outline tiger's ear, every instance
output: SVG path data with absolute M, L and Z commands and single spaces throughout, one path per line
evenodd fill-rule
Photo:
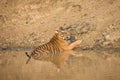
M 58 33 L 58 30 L 56 30 L 55 33 Z

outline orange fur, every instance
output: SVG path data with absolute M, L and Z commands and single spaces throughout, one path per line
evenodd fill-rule
M 77 53 L 72 50 L 74 48 L 82 42 L 79 40 L 76 41 L 70 44 L 66 43 L 68 42 L 62 38 L 61 35 L 63 36 L 65 37 L 70 35 L 67 31 L 66 33 L 64 32 L 64 36 L 63 34 L 63 33 L 59 32 L 56 33 L 55 34 L 48 43 L 41 45 L 35 49 L 34 49 L 30 55 L 27 53 L 26 54 L 29 58 L 27 62 L 25 63 L 28 63 L 31 57 L 37 60 L 45 60 L 53 62 L 58 68 L 62 68 L 60 67 L 62 66 L 64 62 L 67 58 L 69 55 L 73 55 L 78 57 L 80 55 L 74 54 Z

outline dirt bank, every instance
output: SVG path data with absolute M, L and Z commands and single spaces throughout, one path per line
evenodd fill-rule
M 0 71 L 0 80 L 39 80 L 37 79 L 46 80 L 57 80 L 55 79 L 62 80 L 98 80 L 120 80 L 120 44 L 120 0 L 1 0 L 0 3 Z M 45 43 L 50 40 L 53 35 L 55 30 L 62 26 L 63 27 L 71 27 L 73 33 L 75 33 L 82 42 L 75 50 L 79 53 L 84 55 L 83 57 L 77 58 L 70 56 L 63 68 L 61 72 L 58 73 L 56 67 L 52 63 L 48 62 L 44 62 L 32 60 L 27 66 L 25 63 L 27 59 L 24 53 L 26 51 L 31 51 L 33 47 L 35 47 L 41 44 Z

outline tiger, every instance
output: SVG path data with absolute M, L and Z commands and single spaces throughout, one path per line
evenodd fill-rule
M 80 44 L 81 42 L 81 40 L 77 40 L 76 36 L 72 35 L 69 31 L 65 30 L 61 29 L 63 30 L 56 30 L 54 35 L 53 36 L 50 40 L 50 41 L 46 43 L 39 46 L 32 51 L 31 54 L 26 52 L 26 54 L 28 58 L 28 60 L 26 62 L 27 65 L 31 58 L 32 58 L 36 60 L 40 60 L 51 61 L 55 64 L 56 64 L 57 68 L 61 68 L 62 64 L 59 64 L 64 62 L 65 57 L 63 56 L 67 53 L 66 52 L 70 55 L 73 55 L 78 57 L 79 55 L 80 54 L 75 54 L 77 53 L 73 51 L 73 47 L 74 48 Z M 62 61 L 64 61 L 62 62 L 61 62 L 58 60 L 56 59 L 60 59 Z M 64 60 L 63 58 L 64 57 Z M 55 61 L 56 60 L 58 61 Z

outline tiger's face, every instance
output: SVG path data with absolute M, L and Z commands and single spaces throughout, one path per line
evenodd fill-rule
M 56 30 L 56 32 L 59 36 L 61 38 L 69 43 L 69 44 L 76 41 L 76 39 L 77 39 L 75 35 L 71 34 L 69 31 L 65 30 Z

